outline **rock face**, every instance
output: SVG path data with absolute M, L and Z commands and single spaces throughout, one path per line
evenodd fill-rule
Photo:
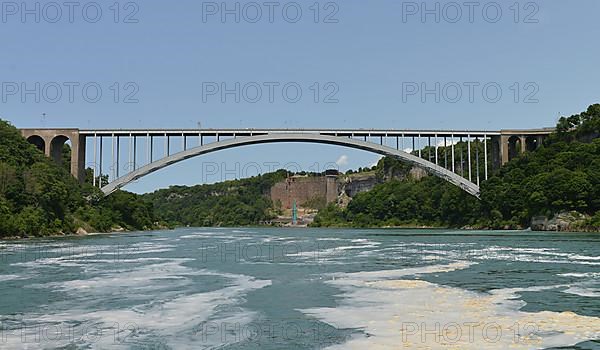
M 534 231 L 548 231 L 563 232 L 576 231 L 585 226 L 586 222 L 589 218 L 585 215 L 574 211 L 572 212 L 566 212 L 560 213 L 549 219 L 548 217 L 541 216 L 532 218 L 531 229 Z
M 421 168 L 415 167 L 414 167 L 410 170 L 409 174 L 409 178 L 416 180 L 420 180 L 428 175 L 426 171 Z
M 281 209 L 291 209 L 295 200 L 298 207 L 302 206 L 306 203 L 320 199 L 328 204 L 334 202 L 343 207 L 344 207 L 359 193 L 370 191 L 377 185 L 393 179 L 404 180 L 408 178 L 419 180 L 428 175 L 426 171 L 416 167 L 404 169 L 386 169 L 382 172 L 372 171 L 350 174 L 330 174 L 322 176 L 293 176 L 275 184 L 270 190 L 270 197 L 273 203 L 281 203 Z
M 354 174 L 351 176 L 343 176 L 339 181 L 341 185 L 340 188 L 340 195 L 343 194 L 351 198 L 355 197 L 358 193 L 370 191 L 375 186 L 381 182 L 374 173 L 368 172 L 370 173 L 364 173 Z

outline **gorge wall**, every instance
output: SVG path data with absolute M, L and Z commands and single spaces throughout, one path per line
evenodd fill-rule
M 295 200 L 297 206 L 301 207 L 311 203 L 322 202 L 327 204 L 336 203 L 342 206 L 346 206 L 353 197 L 360 193 L 369 191 L 379 184 L 393 179 L 404 180 L 409 178 L 414 179 L 420 179 L 428 174 L 425 171 L 419 168 L 414 167 L 401 171 L 394 169 L 394 171 L 384 168 L 363 172 L 347 174 L 336 173 L 338 174 L 333 176 L 334 171 L 330 171 L 328 175 L 292 176 L 272 186 L 270 192 L 270 198 L 276 206 L 280 205 L 281 209 L 291 209 Z

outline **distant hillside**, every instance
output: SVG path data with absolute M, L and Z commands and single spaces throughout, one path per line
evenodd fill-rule
M 262 222 L 275 218 L 273 204 L 269 198 L 269 191 L 274 184 L 286 178 L 287 171 L 279 171 L 277 172 L 246 179 L 230 181 L 215 184 L 201 185 L 191 187 L 181 186 L 175 186 L 142 196 L 144 200 L 153 204 L 156 215 L 162 220 L 176 225 L 193 226 L 240 226 L 257 225 Z

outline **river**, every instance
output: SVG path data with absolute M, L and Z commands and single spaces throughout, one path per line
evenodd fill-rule
M 600 235 L 494 231 L 299 229 L 239 229 L 192 228 L 176 230 L 23 241 L 0 241 L 0 349 L 492 349 L 600 349 Z

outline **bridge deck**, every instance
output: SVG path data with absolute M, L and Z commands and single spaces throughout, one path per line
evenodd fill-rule
M 331 136 L 352 137 L 433 137 L 437 135 L 439 137 L 467 137 L 500 136 L 502 131 L 466 130 L 395 130 L 391 129 L 387 130 L 381 129 L 87 129 L 79 131 L 81 135 L 90 136 L 153 136 L 199 136 L 197 135 L 210 136 L 236 137 L 255 136 L 273 134 L 297 134 L 301 133 Z

